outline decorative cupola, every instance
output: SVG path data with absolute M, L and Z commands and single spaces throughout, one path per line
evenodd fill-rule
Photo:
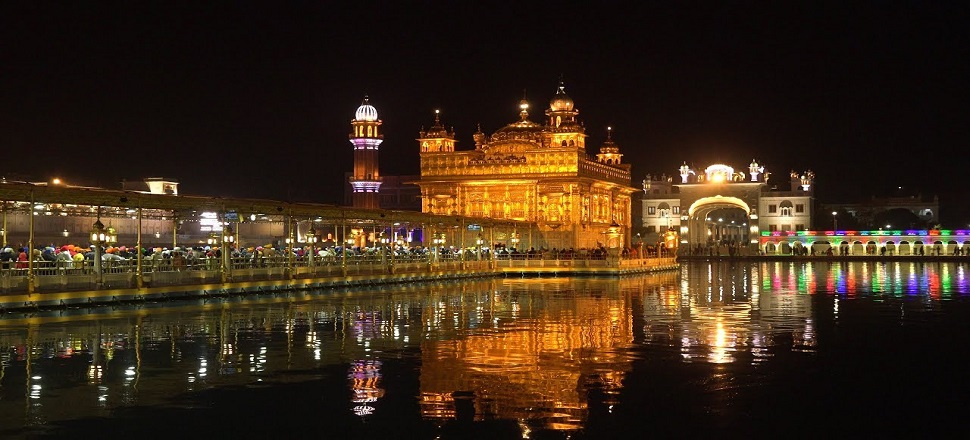
M 479 123 L 477 129 L 475 133 L 473 133 L 473 138 L 475 145 L 475 150 L 483 150 L 485 146 L 486 136 L 482 131 Z
M 442 124 L 440 120 L 440 110 L 435 110 L 435 118 L 434 123 L 428 131 L 420 131 L 418 140 L 421 153 L 434 152 L 454 152 L 456 140 L 453 128 L 449 131 Z
M 749 166 L 749 172 L 750 178 L 752 182 L 758 182 L 758 176 L 764 172 L 764 167 L 759 165 L 756 161 L 757 160 L 753 160 Z
M 549 107 L 545 112 L 547 119 L 548 144 L 553 147 L 574 147 L 585 150 L 585 130 L 577 119 L 579 111 L 575 107 L 574 101 L 566 94 L 563 81 L 561 79 L 555 96 L 551 99 Z
M 688 183 L 688 179 L 692 173 L 693 175 L 694 173 L 692 169 L 684 162 L 682 166 L 679 168 L 681 179 L 682 177 L 682 182 L 680 183 Z
M 604 163 L 610 165 L 617 165 L 621 164 L 622 154 L 619 153 L 619 149 L 612 139 L 611 135 L 612 131 L 612 127 L 607 127 L 607 139 L 601 147 L 600 152 L 597 156 L 597 162 Z
M 815 175 L 811 170 L 807 170 L 805 173 L 800 176 L 800 186 L 803 191 L 810 191 L 814 182 Z

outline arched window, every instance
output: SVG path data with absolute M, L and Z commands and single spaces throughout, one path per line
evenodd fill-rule
M 367 128 L 367 135 L 368 137 L 372 136 L 372 128 L 373 127 L 369 126 Z
M 779 205 L 780 211 L 780 215 L 788 217 L 793 216 L 793 205 L 791 201 L 785 200 Z

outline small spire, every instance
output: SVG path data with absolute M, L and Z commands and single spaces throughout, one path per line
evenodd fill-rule
M 439 108 L 434 110 L 435 114 L 435 126 L 440 125 L 440 112 Z
M 563 76 L 564 75 L 560 74 L 559 81 L 559 87 L 557 93 L 558 94 L 565 94 L 564 87 L 565 89 L 564 83 Z
M 607 128 L 607 141 L 611 141 L 612 140 L 611 138 L 612 128 L 613 127 L 609 126 Z
M 528 110 L 529 106 L 528 102 L 525 97 L 525 91 L 524 89 L 523 99 L 521 100 L 519 105 L 520 109 L 520 116 L 522 121 L 523 121 L 527 120 L 528 116 Z

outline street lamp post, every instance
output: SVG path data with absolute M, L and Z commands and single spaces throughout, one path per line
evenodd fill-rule
M 116 230 L 111 226 L 107 226 L 105 233 L 105 240 L 107 245 L 113 245 L 117 243 L 117 238 L 118 238 Z
M 103 284 L 101 253 L 101 245 L 106 241 L 106 237 L 104 225 L 100 220 L 100 215 L 94 224 L 90 235 L 92 244 L 94 245 L 94 269 L 96 277 L 96 288 L 101 289 Z
M 286 279 L 293 279 L 295 275 L 294 261 L 295 253 L 295 247 L 296 241 L 293 235 L 292 224 L 293 223 L 289 223 L 290 227 L 289 236 L 284 240 L 286 244 Z
M 433 256 L 435 261 L 438 261 L 439 259 L 441 248 L 446 242 L 444 233 L 436 235 L 432 241 L 434 245 L 434 252 Z
M 837 216 L 838 212 L 836 211 L 832 211 L 833 221 L 833 229 L 837 231 L 838 230 L 837 221 Z
M 390 239 L 384 235 L 384 232 L 381 232 L 377 242 L 380 243 L 380 251 L 381 263 L 382 265 L 386 264 L 386 260 L 388 259 L 388 255 L 387 255 Z
M 402 238 L 398 237 L 396 240 L 392 241 L 392 246 L 390 252 L 390 259 L 388 269 L 389 273 L 391 274 L 395 273 L 395 266 L 396 252 L 397 248 L 402 247 L 404 242 Z
M 228 225 L 226 225 L 223 231 L 222 238 L 222 246 L 221 250 L 222 264 L 222 283 L 230 282 L 232 279 L 232 261 L 231 256 L 233 249 L 233 244 L 235 241 L 235 237 L 232 228 Z
M 214 230 L 209 232 L 206 242 L 207 243 L 206 252 L 204 255 L 204 270 L 212 270 L 216 264 L 219 264 L 220 273 L 220 277 L 223 277 L 221 266 L 221 258 L 219 262 L 213 262 L 214 257 L 213 256 L 216 250 L 221 248 L 220 241 L 221 235 Z
M 311 225 L 310 229 L 307 231 L 306 240 L 309 246 L 308 261 L 308 265 L 311 269 L 311 273 L 312 272 L 314 265 L 315 243 L 318 241 L 317 232 L 313 226 Z

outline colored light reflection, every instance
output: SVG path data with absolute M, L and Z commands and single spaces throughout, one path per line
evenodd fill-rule
M 30 333 L 17 329 L 0 334 L 0 345 L 12 348 L 0 354 L 7 377 L 30 378 L 24 395 L 41 405 L 30 409 L 52 419 L 67 399 L 49 370 L 67 365 L 75 375 L 77 363 L 54 362 L 27 374 L 25 360 L 54 360 L 83 357 L 91 412 L 132 404 L 156 405 L 157 390 L 174 386 L 179 393 L 226 383 L 247 384 L 309 372 L 315 378 L 322 367 L 347 374 L 333 376 L 341 393 L 314 398 L 339 399 L 345 410 L 363 417 L 384 417 L 399 409 L 394 402 L 408 400 L 392 393 L 412 389 L 419 400 L 421 418 L 454 420 L 464 403 L 474 400 L 472 418 L 515 420 L 528 429 L 578 430 L 584 426 L 587 410 L 598 404 L 587 390 L 599 389 L 610 409 L 624 410 L 625 377 L 634 375 L 645 353 L 658 362 L 712 364 L 711 392 L 733 393 L 738 389 L 721 385 L 725 363 L 770 364 L 779 353 L 820 351 L 832 340 L 816 336 L 825 329 L 834 336 L 826 315 L 829 307 L 837 321 L 860 323 L 861 301 L 867 297 L 905 311 L 908 322 L 930 318 L 910 311 L 941 309 L 937 304 L 969 294 L 966 263 L 785 261 L 748 264 L 689 264 L 674 273 L 605 280 L 501 279 L 383 295 L 327 295 L 311 302 L 281 304 L 267 297 L 256 309 L 247 303 L 239 316 L 200 313 L 194 320 L 180 307 L 177 313 L 154 310 L 137 337 L 128 318 L 142 312 L 121 310 L 95 327 L 86 316 L 72 323 L 70 317 L 30 318 L 39 322 Z M 215 367 L 231 360 L 249 367 L 231 370 Z M 142 370 L 133 364 L 140 358 L 149 365 Z M 183 372 L 174 381 L 168 371 Z M 805 293 L 832 294 L 829 299 Z M 138 356 L 139 339 L 146 355 Z M 133 393 L 136 380 L 143 393 Z M 141 378 L 138 371 L 153 372 Z

